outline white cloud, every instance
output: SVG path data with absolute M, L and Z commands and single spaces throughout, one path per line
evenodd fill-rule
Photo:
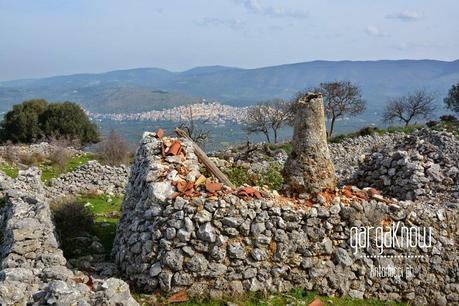
M 259 0 L 232 0 L 236 3 L 243 5 L 247 11 L 256 14 L 264 15 L 274 17 L 286 17 L 302 19 L 308 17 L 308 13 L 304 11 L 299 9 L 295 9 L 276 6 L 278 7 L 266 6 L 262 5 Z
M 384 32 L 379 28 L 376 26 L 371 25 L 366 28 L 365 31 L 368 35 L 376 37 L 384 37 L 388 36 L 388 34 Z
M 423 18 L 424 16 L 423 14 L 417 11 L 411 10 L 404 10 L 406 11 L 398 12 L 400 13 L 386 15 L 386 18 L 391 19 L 396 19 L 404 21 L 413 21 L 418 20 Z

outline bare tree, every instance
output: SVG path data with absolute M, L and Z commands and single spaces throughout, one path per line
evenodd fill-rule
M 108 135 L 97 145 L 96 151 L 102 161 L 110 165 L 119 165 L 125 163 L 127 163 L 129 154 L 129 146 L 126 140 L 119 135 L 113 128 Z
M 278 131 L 284 126 L 291 123 L 293 115 L 290 103 L 280 99 L 273 100 L 259 103 L 248 110 L 247 114 L 245 130 L 250 133 L 263 133 L 265 136 L 268 142 L 271 142 L 270 131 L 272 131 L 274 138 L 274 143 L 278 143 Z
M 434 95 L 423 90 L 418 90 L 412 94 L 396 98 L 392 100 L 386 105 L 385 110 L 383 114 L 383 121 L 389 123 L 395 121 L 399 121 L 404 122 L 405 126 L 409 125 L 411 121 L 417 118 L 422 118 L 427 119 L 431 116 L 435 109 L 434 103 L 435 99 Z
M 361 90 L 357 85 L 347 81 L 333 81 L 335 82 L 321 83 L 319 87 L 313 90 L 313 91 L 322 93 L 324 100 L 325 113 L 330 121 L 330 127 L 328 132 L 328 136 L 331 137 L 334 130 L 336 120 L 346 115 L 355 116 L 366 110 L 366 101 L 362 99 Z
M 186 118 L 186 122 L 182 122 L 179 126 L 179 128 L 185 131 L 192 140 L 196 143 L 201 145 L 208 141 L 210 136 L 210 131 L 206 129 L 197 128 L 196 123 L 194 118 L 192 106 L 190 104 L 189 109 L 188 118 Z M 204 120 L 203 123 L 205 123 L 209 120 Z

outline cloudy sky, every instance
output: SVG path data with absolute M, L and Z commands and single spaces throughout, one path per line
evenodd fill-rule
M 0 80 L 37 77 L 84 72 L 96 72 L 137 67 L 160 67 L 175 71 L 185 70 L 195 66 L 214 65 L 223 65 L 249 68 L 323 59 L 328 60 L 423 59 L 455 60 L 459 58 L 459 0 L 225 0 L 4 0 L 0 0 Z

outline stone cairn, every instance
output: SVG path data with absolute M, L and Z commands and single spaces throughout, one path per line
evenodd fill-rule
M 308 93 L 297 100 L 295 107 L 296 113 L 294 121 L 294 127 L 292 143 L 292 151 L 284 166 L 284 181 L 286 191 L 298 194 L 309 193 L 318 193 L 325 189 L 333 190 L 336 186 L 336 178 L 334 166 L 329 153 L 325 123 L 325 115 L 322 94 Z

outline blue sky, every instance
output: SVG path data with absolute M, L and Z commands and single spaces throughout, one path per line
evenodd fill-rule
M 418 59 L 454 60 L 459 58 L 459 0 L 346 0 L 175 0 L 0 0 L 0 80 L 37 77 L 84 72 L 95 72 L 138 67 L 160 67 L 175 71 L 185 70 L 196 66 L 223 65 L 250 68 L 322 59 L 327 60 Z

